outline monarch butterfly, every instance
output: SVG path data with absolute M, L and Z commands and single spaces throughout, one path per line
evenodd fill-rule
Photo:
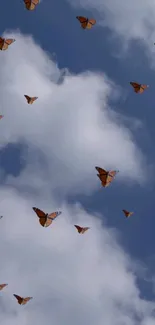
M 28 297 L 24 298 L 19 296 L 15 294 L 12 295 L 17 299 L 17 300 L 20 305 L 24 305 L 30 300 L 34 298 L 32 297 Z
M 84 29 L 91 29 L 93 26 L 94 25 L 96 24 L 96 20 L 94 19 L 89 19 L 85 17 L 81 16 L 77 16 L 76 18 L 78 19 L 81 24 L 81 27 Z
M 29 97 L 28 95 L 24 95 L 24 96 L 26 99 L 28 104 L 33 104 L 34 101 L 38 99 L 38 97 Z
M 115 176 L 119 171 L 113 171 L 115 170 L 109 171 L 107 171 L 99 167 L 95 167 L 99 174 L 97 174 L 97 175 L 101 181 L 103 187 L 105 187 L 109 186 L 112 181 L 113 180 Z
M 47 226 L 51 225 L 52 221 L 63 212 L 59 211 L 60 212 L 54 212 L 50 214 L 46 213 L 48 214 L 45 213 L 41 210 L 35 207 L 32 208 L 39 218 L 39 223 L 40 221 L 41 226 L 45 227 L 49 227 Z
M 15 43 L 15 39 L 7 39 L 0 37 L 0 50 L 7 50 L 9 45 L 11 45 L 14 41 Z
M 130 212 L 126 210 L 122 210 L 124 213 L 126 217 L 127 218 L 131 216 L 132 214 L 133 216 L 133 212 Z
M 5 287 L 9 284 L 0 284 L 0 291 Z
M 83 234 L 89 229 L 91 228 L 89 227 L 81 227 L 77 225 L 74 225 L 78 232 L 78 233 Z
M 31 11 L 35 9 L 36 5 L 39 3 L 39 0 L 24 0 L 25 5 L 26 9 Z
M 130 82 L 130 85 L 135 89 L 133 90 L 137 93 L 143 93 L 145 89 L 146 89 L 150 86 L 149 85 L 136 83 L 137 82 Z

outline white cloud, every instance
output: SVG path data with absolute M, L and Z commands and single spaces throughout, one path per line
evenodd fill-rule
M 134 325 L 138 318 L 142 324 L 147 320 L 148 325 L 152 322 L 152 311 L 154 303 L 140 299 L 140 291 L 136 284 L 135 264 L 119 245 L 115 232 L 106 228 L 97 215 L 90 216 L 78 205 L 68 206 L 65 202 L 59 207 L 50 192 L 51 188 L 60 192 L 61 187 L 65 192 L 85 193 L 87 189 L 91 191 L 99 185 L 94 166 L 98 165 L 120 169 L 120 179 L 141 182 L 145 171 L 144 157 L 138 148 L 129 129 L 123 121 L 124 117 L 114 112 L 108 105 L 108 99 L 116 101 L 121 91 L 105 76 L 88 72 L 80 75 L 66 75 L 62 84 L 56 84 L 61 76 L 61 71 L 31 39 L 15 33 L 16 42 L 5 53 L 1 53 L 0 67 L 1 71 L 0 82 L 1 109 L 4 117 L 0 125 L 1 148 L 11 142 L 24 142 L 29 146 L 26 154 L 26 167 L 20 176 L 12 180 L 8 178 L 7 183 L 12 182 L 15 187 L 21 186 L 24 190 L 24 194 L 6 186 L 0 188 L 1 206 L 1 214 L 5 216 L 0 221 L 0 254 L 1 258 L 0 277 L 0 282 L 10 284 L 0 294 L 0 322 L 4 325 L 28 325 L 50 323 L 54 325 L 69 324 L 80 325 L 78 324 L 100 325 L 104 322 L 108 325 Z M 36 206 L 48 212 L 60 209 L 63 213 L 55 221 L 52 226 L 46 229 L 41 227 L 31 206 Z M 12 294 L 35 297 L 25 306 L 19 306 Z M 74 227 L 74 223 L 84 226 L 92 228 L 83 236 L 79 235 Z M 26 103 L 24 94 L 39 96 L 38 100 L 31 106 Z M 30 184 L 37 191 L 25 193 Z
M 116 239 L 115 232 L 104 227 L 99 217 L 89 215 L 78 205 L 69 207 L 65 203 L 61 208 L 63 212 L 49 228 L 41 228 L 37 218 L 31 207 L 36 205 L 48 212 L 57 208 L 53 200 L 49 202 L 26 199 L 13 190 L 0 188 L 1 205 L 1 211 L 5 217 L 0 222 L 0 254 L 1 258 L 0 283 L 8 282 L 8 286 L 0 293 L 0 322 L 5 325 L 36 324 L 40 325 L 52 322 L 53 325 L 70 324 L 79 324 L 100 325 L 104 322 L 108 325 L 116 325 L 121 324 L 134 325 L 139 317 L 139 323 L 150 323 L 154 304 L 140 298 L 140 292 L 136 283 L 136 275 L 133 270 L 133 262 L 120 246 Z M 32 300 L 25 306 L 19 306 L 12 294 L 15 293 L 25 296 L 34 296 Z M 79 235 L 74 227 L 74 223 L 86 226 L 92 227 L 85 235 Z
M 120 36 L 123 36 L 123 41 L 135 40 L 139 39 L 143 40 L 151 50 L 151 51 L 155 51 L 153 44 L 155 41 L 155 4 L 153 0 L 144 1 L 146 0 L 136 1 L 132 0 L 128 1 L 119 0 L 115 1 L 111 0 L 108 1 L 104 0 L 98 0 L 94 1 L 90 0 L 73 0 L 75 1 L 67 0 L 72 6 L 84 8 L 91 11 L 90 16 L 94 16 L 102 26 L 106 26 L 115 33 Z
M 90 192 L 96 187 L 100 187 L 94 166 L 98 165 L 107 169 L 113 168 L 121 171 L 116 178 L 142 182 L 145 175 L 145 165 L 144 158 L 129 129 L 123 122 L 123 116 L 117 114 L 109 107 L 108 100 L 117 102 L 121 95 L 121 90 L 103 74 L 87 72 L 78 75 L 66 74 L 62 83 L 56 84 L 61 77 L 61 71 L 57 66 L 39 46 L 35 44 L 31 37 L 24 36 L 18 33 L 4 35 L 14 37 L 17 41 L 9 47 L 8 51 L 1 53 L 0 67 L 1 71 L 0 80 L 1 112 L 5 115 L 0 124 L 0 147 L 4 146 L 9 142 L 25 142 L 29 148 L 26 158 L 27 165 L 19 180 L 19 184 L 32 184 L 33 176 L 33 185 L 44 184 L 51 182 L 51 188 L 67 192 Z M 24 94 L 40 97 L 33 105 L 27 105 Z

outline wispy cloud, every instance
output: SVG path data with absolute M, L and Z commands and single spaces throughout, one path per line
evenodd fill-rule
M 144 42 L 151 51 L 151 52 L 155 52 L 153 44 L 155 40 L 155 6 L 153 0 L 145 1 L 144 0 L 135 2 L 134 0 L 127 1 L 119 0 L 115 1 L 111 0 L 110 1 L 100 0 L 95 1 L 89 0 L 80 1 L 82 0 L 76 0 L 72 1 L 68 0 L 71 5 L 78 8 L 84 8 L 88 10 L 92 13 L 91 15 L 98 19 L 98 23 L 104 27 L 107 27 L 118 36 L 123 37 L 123 41 L 127 42 L 131 40 L 140 40 Z

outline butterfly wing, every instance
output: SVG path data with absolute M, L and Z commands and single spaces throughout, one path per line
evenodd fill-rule
M 42 227 L 46 227 L 47 218 L 46 214 L 45 217 L 41 217 L 39 218 L 39 222 Z
M 29 102 L 31 99 L 32 98 L 27 95 L 24 95 L 24 96 L 26 99 L 28 103 L 29 103 Z
M 38 99 L 38 97 L 31 97 L 31 98 L 30 104 L 34 104 L 32 103 Z
M 44 226 L 45 227 L 49 227 L 52 223 L 53 221 L 50 217 L 49 219 L 47 215 L 46 220 Z
M 5 39 L 5 43 L 8 45 L 11 45 L 14 41 L 15 43 L 15 39 Z
M 140 86 L 139 93 L 143 93 L 145 89 L 146 90 L 149 86 L 145 84 L 141 84 Z
M 12 295 L 17 299 L 17 300 L 20 305 L 22 304 L 23 300 L 23 298 L 15 294 Z
M 117 171 L 112 170 L 114 171 L 109 171 L 106 179 L 106 186 L 105 184 L 106 187 L 110 185 L 110 184 L 113 180 L 115 176 L 115 175 L 119 172 Z
M 46 216 L 45 212 L 35 207 L 32 208 L 39 218 L 46 217 Z
M 91 29 L 93 26 L 94 25 L 96 24 L 96 20 L 94 19 L 89 19 L 87 25 L 87 29 Z
M 130 82 L 131 86 L 133 87 L 135 92 L 138 93 L 140 90 L 141 85 L 138 83 L 134 82 Z
M 77 230 L 80 234 L 82 230 L 82 229 L 83 228 L 77 225 L 74 225 L 74 226 Z
M 48 214 L 48 219 L 54 220 L 56 218 L 62 213 L 61 211 L 57 211 L 55 212 L 54 212 L 50 214 Z
M 28 304 L 26 303 L 32 299 L 34 298 L 32 297 L 25 297 L 27 298 L 23 298 L 22 305 Z
M 99 174 L 103 174 L 108 172 L 107 171 L 99 167 L 95 167 Z
M 47 227 L 52 224 L 53 220 L 59 216 L 62 212 L 61 211 L 58 211 L 54 212 L 50 214 L 47 215 L 46 225 L 45 226 Z
M 3 43 L 1 40 L 0 42 L 0 49 L 3 50 L 7 50 L 9 45 L 13 43 L 14 41 L 15 43 L 15 39 L 3 39 Z
M 0 291 L 5 287 L 9 284 L 0 284 Z
M 103 187 L 107 186 L 106 185 L 106 182 L 108 173 L 109 172 L 99 167 L 95 167 L 96 169 L 99 173 L 98 175 L 97 173 L 97 175 L 101 181 Z
M 34 10 L 36 5 L 35 5 L 34 1 L 30 0 L 24 0 L 25 6 L 27 10 Z
M 76 18 L 78 19 L 81 24 L 81 27 L 84 29 L 86 29 L 88 22 L 88 18 L 81 16 L 77 16 Z
M 83 234 L 89 229 L 91 228 L 87 227 L 83 227 L 81 233 Z
M 39 4 L 39 0 L 32 0 L 32 1 L 35 6 L 38 4 Z
M 0 38 L 0 50 L 3 50 L 5 39 L 1 37 Z
M 81 16 L 77 16 L 76 18 L 78 19 L 81 24 L 87 21 L 88 19 L 88 18 Z
M 96 20 L 94 19 L 89 19 L 89 23 L 92 25 L 95 25 L 96 24 Z

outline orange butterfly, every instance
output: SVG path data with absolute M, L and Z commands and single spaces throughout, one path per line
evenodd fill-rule
M 89 229 L 91 228 L 89 227 L 81 227 L 77 225 L 74 225 L 76 228 L 78 232 L 78 233 L 83 234 Z
M 84 29 L 91 29 L 93 26 L 94 25 L 96 24 L 96 20 L 94 19 L 89 19 L 85 17 L 81 16 L 77 16 L 76 18 L 78 19 L 81 24 L 81 27 Z
M 38 97 L 29 97 L 28 95 L 24 95 L 26 99 L 28 104 L 33 104 L 34 101 L 38 99 Z
M 0 284 L 0 290 L 1 290 L 9 284 Z
M 127 218 L 131 216 L 131 214 L 132 216 L 134 212 L 130 212 L 126 210 L 122 210 L 124 213 L 126 217 Z
M 143 93 L 145 89 L 146 89 L 150 86 L 149 85 L 136 83 L 137 82 L 130 82 L 131 86 L 133 87 L 135 92 L 138 93 Z
M 9 45 L 11 45 L 14 41 L 15 43 L 15 39 L 7 39 L 0 37 L 0 50 L 7 50 Z
M 107 171 L 99 167 L 95 167 L 99 174 L 97 174 L 97 175 L 101 181 L 103 187 L 105 187 L 109 186 L 112 181 L 117 173 L 119 172 L 117 171 Z
M 26 9 L 31 11 L 35 9 L 36 5 L 39 3 L 39 0 L 24 0 L 25 5 Z
M 16 299 L 17 299 L 18 303 L 18 304 L 23 305 L 24 305 L 30 300 L 34 298 L 32 297 L 28 297 L 24 298 L 19 296 L 15 294 L 13 294 Z
M 49 227 L 47 226 L 51 225 L 52 221 L 63 212 L 60 211 L 58 212 L 54 212 L 50 214 L 46 213 L 48 214 L 45 213 L 41 210 L 35 207 L 33 207 L 34 212 L 36 213 L 39 218 L 39 220 L 40 224 L 44 227 Z

